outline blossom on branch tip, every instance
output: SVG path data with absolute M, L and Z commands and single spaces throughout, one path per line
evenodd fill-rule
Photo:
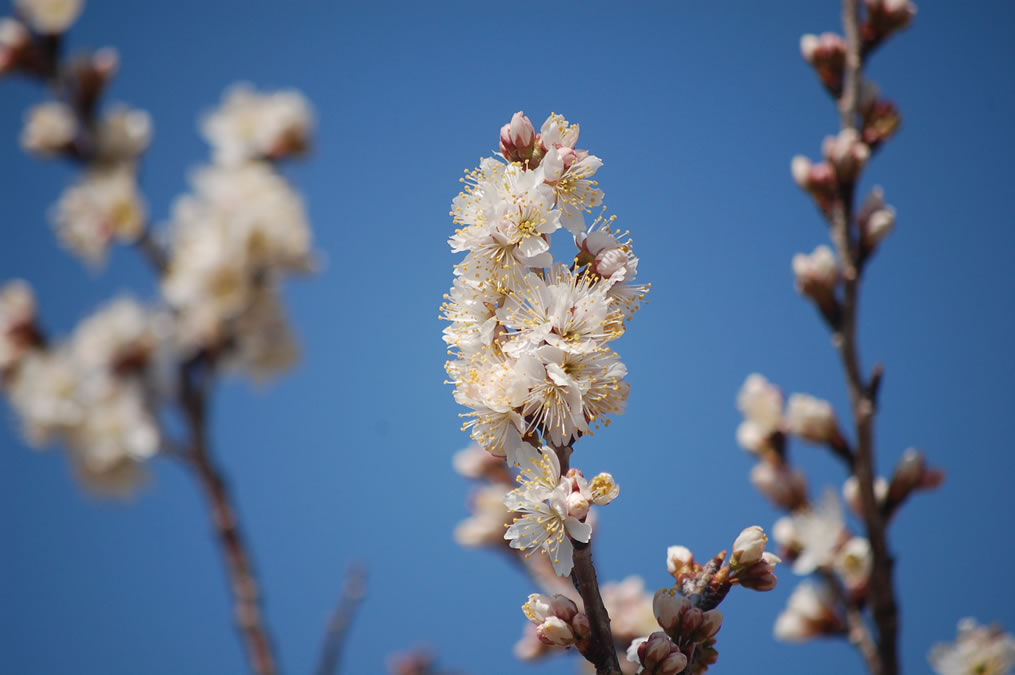
M 220 107 L 205 116 L 201 123 L 201 132 L 213 147 L 215 162 L 226 165 L 235 165 L 249 160 L 266 159 L 276 160 L 289 155 L 302 153 L 309 147 L 313 130 L 313 114 L 309 104 L 300 92 L 292 90 L 261 93 L 245 82 L 235 85 L 224 94 Z
M 754 373 L 747 377 L 737 397 L 737 407 L 745 418 L 737 430 L 737 441 L 744 449 L 759 454 L 764 450 L 772 448 L 773 438 L 781 429 L 783 400 L 781 391 L 760 374 Z
M 137 188 L 137 179 L 132 167 L 119 166 L 113 168 L 88 171 L 77 183 L 66 190 L 53 209 L 52 216 L 62 243 L 74 253 L 93 265 L 99 265 L 104 261 L 108 247 L 114 239 L 129 243 L 135 241 L 144 229 L 147 216 L 146 206 Z
M 928 657 L 929 663 L 937 675 L 1007 675 L 1015 669 L 1015 637 L 1005 632 L 999 625 L 989 626 L 981 626 L 972 618 L 965 618 L 959 621 L 957 640 L 953 643 L 938 643 L 930 651 Z
M 524 162 L 532 159 L 532 152 L 536 144 L 536 132 L 529 118 L 525 116 L 523 112 L 519 111 L 513 115 L 511 121 L 502 127 L 500 133 L 500 152 L 508 162 Z
M 559 647 L 567 647 L 590 636 L 588 618 L 580 612 L 574 602 L 566 596 L 558 594 L 551 596 L 540 594 L 532 594 L 521 608 L 526 617 L 536 628 L 538 638 L 543 644 Z

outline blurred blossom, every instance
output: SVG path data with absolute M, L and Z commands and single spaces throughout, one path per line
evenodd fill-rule
M 20 138 L 21 147 L 28 152 L 44 157 L 56 155 L 67 150 L 73 142 L 78 132 L 78 123 L 74 111 L 64 103 L 55 101 L 36 105 L 29 109 L 26 115 L 26 122 Z
M 757 453 L 769 447 L 772 435 L 779 431 L 782 421 L 782 411 L 783 401 L 782 394 L 778 388 L 770 384 L 762 375 L 755 373 L 747 377 L 737 397 L 737 406 L 745 419 L 737 429 L 737 441 L 744 449 Z
M 809 395 L 797 393 L 790 396 L 787 405 L 785 417 L 785 425 L 788 432 L 806 440 L 818 443 L 832 443 L 840 439 L 836 418 L 833 409 L 827 401 L 821 400 Z
M 847 591 L 855 596 L 862 595 L 866 590 L 873 564 L 872 554 L 869 541 L 862 537 L 852 537 L 843 545 L 834 562 L 834 568 Z
M 856 476 L 850 476 L 844 482 L 842 489 L 843 498 L 846 503 L 855 514 L 862 516 L 863 511 L 862 504 L 859 492 L 859 483 Z M 889 483 L 885 478 L 878 476 L 874 482 L 874 490 L 875 500 L 879 505 L 884 504 L 889 492 Z
M 65 191 L 53 210 L 52 217 L 61 241 L 74 253 L 90 264 L 97 265 L 104 261 L 108 247 L 113 240 L 132 242 L 143 232 L 147 216 L 146 207 L 138 190 L 134 171 L 128 167 L 120 166 L 114 168 L 90 170 L 74 185 Z
M 163 319 L 131 298 L 123 297 L 109 303 L 100 310 L 80 323 L 75 330 L 70 346 L 76 366 L 84 371 L 107 370 L 122 372 L 144 366 L 161 341 L 166 338 L 167 319 Z
M 78 381 L 70 354 L 64 348 L 28 354 L 21 360 L 14 379 L 9 385 L 8 394 L 10 402 L 18 416 L 27 442 L 38 447 L 53 441 L 58 435 L 70 432 L 80 423 L 85 413 L 78 399 Z
M 83 7 L 83 0 L 14 0 L 14 5 L 19 14 L 34 31 L 43 34 L 57 34 L 66 31 L 78 17 Z
M 839 279 L 839 270 L 835 255 L 827 245 L 820 245 L 810 254 L 799 253 L 792 258 L 792 267 L 798 291 L 802 294 L 821 300 L 833 293 Z
M 937 675 L 1007 675 L 1015 669 L 1015 637 L 1006 632 L 999 626 L 981 626 L 972 618 L 964 618 L 958 622 L 958 634 L 955 642 L 947 644 L 937 643 L 931 650 L 928 657 L 931 666 Z
M 21 280 L 12 280 L 0 287 L 0 387 L 2 387 L 4 374 L 10 368 L 32 347 L 40 340 L 35 327 L 36 317 L 36 306 L 33 291 L 27 283 Z
M 833 490 L 827 489 L 817 504 L 806 510 L 800 511 L 791 516 L 794 530 L 798 542 L 802 548 L 793 566 L 793 572 L 801 575 L 810 573 L 821 567 L 828 567 L 833 563 L 835 554 L 840 547 L 845 530 L 845 524 L 841 505 Z
M 214 150 L 214 162 L 225 165 L 233 165 L 262 158 L 275 159 L 304 151 L 309 145 L 313 129 L 313 118 L 309 103 L 301 93 L 293 90 L 265 93 L 257 92 L 250 84 L 240 83 L 227 90 L 219 108 L 205 116 L 201 123 L 201 131 Z
M 830 588 L 826 585 L 805 580 L 795 588 L 788 601 L 786 609 L 777 617 L 774 627 L 774 634 L 777 640 L 789 642 L 801 642 L 809 640 L 820 635 L 838 633 L 842 628 L 841 621 L 837 614 L 836 600 Z
M 505 529 L 514 522 L 514 516 L 505 505 L 504 501 L 511 488 L 507 485 L 498 483 L 480 486 L 470 495 L 469 504 L 472 515 L 458 524 L 454 531 L 454 538 L 459 545 L 470 548 L 486 546 L 503 546 L 505 542 L 504 535 Z
M 646 635 L 659 628 L 653 610 L 653 595 L 645 589 L 644 582 L 640 576 L 632 575 L 619 582 L 608 582 L 601 585 L 601 593 L 603 601 L 611 620 L 611 630 L 616 642 L 622 646 L 639 636 Z
M 856 219 L 860 230 L 861 239 L 865 247 L 869 249 L 875 248 L 894 228 L 896 213 L 893 207 L 884 203 L 884 193 L 881 187 L 875 186 L 862 205 Z
M 107 161 L 131 160 L 144 152 L 148 147 L 152 138 L 152 121 L 150 115 L 144 110 L 130 108 L 121 104 L 114 107 L 102 117 L 97 126 L 97 151 L 100 158 Z
M 755 464 L 750 473 L 750 481 L 758 490 L 762 494 L 778 506 L 791 511 L 801 507 L 807 503 L 807 484 L 805 475 L 798 470 L 794 470 L 782 463 L 777 464 L 766 461 L 762 461 Z

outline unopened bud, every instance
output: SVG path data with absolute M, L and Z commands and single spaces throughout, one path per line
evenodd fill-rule
M 733 544 L 730 565 L 734 569 L 751 565 L 761 559 L 768 538 L 760 526 L 750 526 L 742 531 Z
M 571 622 L 578 613 L 577 605 L 569 598 L 560 594 L 555 594 L 550 601 L 550 611 L 553 615 L 558 617 L 567 622 Z
M 700 627 L 704 619 L 704 612 L 700 609 L 696 607 L 689 607 L 682 613 L 679 631 L 679 635 L 689 639 Z
M 825 158 L 834 168 L 836 176 L 840 181 L 849 182 L 855 180 L 865 165 L 870 155 L 870 149 L 861 139 L 859 134 L 855 129 L 845 128 L 836 136 L 826 137 L 822 147 Z
M 704 612 L 700 625 L 693 635 L 689 635 L 689 640 L 695 643 L 701 643 L 715 636 L 719 631 L 722 625 L 723 617 L 719 609 L 713 609 Z
M 834 92 L 841 90 L 845 60 L 846 47 L 844 39 L 838 35 L 826 32 L 820 36 L 809 34 L 802 36 L 800 43 L 801 53 L 804 59 L 814 67 L 823 84 L 829 89 Z
M 811 254 L 798 253 L 792 258 L 792 267 L 796 282 L 797 290 L 802 294 L 821 302 L 831 297 L 840 277 L 840 273 L 835 255 L 827 245 L 818 245 Z
M 523 162 L 531 157 L 535 145 L 536 135 L 533 125 L 523 112 L 519 111 L 513 115 L 512 120 L 501 128 L 500 137 L 500 151 L 509 162 Z
M 659 625 L 667 633 L 672 635 L 681 624 L 683 613 L 691 607 L 690 600 L 677 594 L 671 589 L 664 588 L 656 592 L 653 598 L 653 612 Z
M 776 564 L 782 561 L 779 557 L 769 552 L 765 552 L 759 560 L 749 567 L 737 573 L 737 579 L 742 587 L 762 592 L 774 589 L 777 584 L 777 578 L 774 572 Z
M 582 613 L 578 613 L 571 621 L 571 626 L 577 640 L 585 639 L 591 636 L 591 627 L 588 617 Z
M 687 548 L 683 546 L 670 546 L 667 550 L 667 569 L 672 576 L 678 577 L 682 574 L 694 572 L 695 566 L 694 558 L 692 552 Z
M 781 463 L 777 465 L 767 461 L 763 461 L 755 464 L 750 473 L 750 481 L 760 492 L 777 506 L 792 511 L 802 507 L 807 501 L 807 487 L 806 478 L 802 472 L 793 470 Z
M 687 664 L 686 656 L 682 654 L 677 646 L 665 633 L 657 632 L 640 641 L 636 640 L 628 650 L 628 660 L 642 665 L 644 672 L 654 675 L 676 675 L 684 670 Z
M 568 516 L 581 520 L 586 517 L 589 511 L 590 503 L 580 492 L 571 492 L 567 498 L 567 510 Z
M 555 616 L 551 616 L 546 618 L 544 622 L 537 626 L 537 634 L 541 642 L 549 645 L 560 646 L 568 646 L 575 643 L 575 637 L 568 623 Z
M 866 249 L 872 250 L 894 229 L 895 219 L 895 211 L 893 207 L 884 204 L 884 191 L 876 185 L 865 200 L 857 216 L 858 224 L 862 243 Z

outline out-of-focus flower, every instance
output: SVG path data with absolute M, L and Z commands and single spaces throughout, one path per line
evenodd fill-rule
M 220 164 L 233 165 L 256 159 L 278 159 L 291 154 L 301 153 L 309 146 L 313 128 L 313 116 L 309 104 L 302 94 L 294 90 L 262 93 L 245 83 L 235 85 L 225 93 L 220 107 L 203 118 L 201 125 L 202 133 L 213 147 L 215 161 Z
M 467 447 L 455 453 L 452 463 L 456 472 L 466 478 L 477 480 L 482 479 L 488 480 L 493 482 L 510 483 L 511 479 L 504 459 L 497 457 L 486 451 L 476 443 L 472 443 Z
M 653 610 L 653 595 L 646 590 L 643 579 L 635 574 L 619 582 L 607 582 L 602 585 L 601 590 L 603 601 L 611 620 L 611 630 L 617 643 L 622 646 L 639 636 L 646 635 L 657 629 L 658 625 Z
M 859 483 L 856 476 L 850 476 L 844 482 L 842 489 L 843 498 L 846 503 L 855 514 L 862 516 L 863 512 L 859 489 Z M 874 479 L 874 490 L 875 500 L 878 505 L 884 504 L 889 492 L 889 482 L 882 477 L 879 476 Z
M 824 584 L 819 585 L 810 581 L 804 581 L 797 586 L 790 597 L 786 609 L 778 616 L 774 626 L 774 634 L 777 640 L 789 642 L 804 642 L 820 635 L 839 633 L 842 629 L 842 623 L 837 613 L 835 598 L 831 590 Z
M 34 295 L 30 286 L 22 280 L 12 280 L 0 287 L 0 386 L 3 386 L 3 375 L 34 346 L 38 344 L 40 340 L 36 326 L 36 305 Z
M 83 7 L 83 0 L 14 0 L 15 7 L 20 15 L 33 30 L 42 34 L 57 34 L 66 31 L 78 17 Z
M 135 173 L 128 167 L 120 166 L 114 168 L 90 171 L 78 182 L 64 192 L 52 213 L 60 239 L 73 252 L 92 264 L 100 264 L 104 259 L 108 247 L 113 240 L 132 242 L 142 233 L 147 215 L 145 205 L 138 191 Z
M 870 156 L 870 150 L 860 137 L 859 132 L 851 128 L 845 128 L 836 136 L 825 137 L 822 148 L 825 158 L 834 169 L 837 178 L 841 181 L 853 181 L 861 172 Z
M 875 44 L 895 32 L 905 29 L 913 20 L 917 11 L 916 5 L 909 0 L 865 0 L 867 11 L 867 16 L 862 28 L 862 36 L 865 42 Z
M 803 59 L 813 66 L 822 82 L 831 92 L 838 92 L 842 88 L 846 46 L 845 41 L 841 36 L 827 32 L 820 35 L 806 34 L 801 37 L 800 48 Z
M 28 31 L 22 23 L 12 18 L 6 17 L 0 17 L 0 75 L 11 71 L 17 67 L 25 50 L 31 43 L 31 37 Z
M 78 325 L 71 343 L 71 349 L 76 366 L 86 372 L 107 370 L 122 373 L 143 367 L 163 339 L 167 337 L 167 322 L 157 314 L 147 309 L 131 298 L 124 297 L 113 301 Z
M 796 282 L 797 289 L 801 294 L 814 298 L 820 304 L 832 296 L 839 280 L 840 273 L 835 255 L 827 245 L 820 245 L 810 254 L 799 253 L 792 258 L 792 267 Z
M 903 454 L 894 472 L 888 488 L 888 500 L 898 504 L 916 490 L 929 490 L 937 487 L 944 481 L 944 473 L 939 470 L 928 467 L 922 452 L 914 448 L 908 448 Z
M 73 142 L 78 132 L 78 123 L 74 111 L 63 102 L 48 102 L 31 107 L 26 114 L 26 122 L 20 138 L 21 147 L 28 152 L 44 157 L 57 155 L 67 150 Z
M 1006 632 L 999 626 L 981 626 L 972 618 L 964 618 L 958 622 L 958 634 L 956 642 L 947 644 L 939 643 L 932 648 L 928 656 L 931 667 L 939 675 L 1007 675 L 1015 669 L 1015 637 Z
M 470 496 L 469 504 L 472 515 L 458 524 L 454 531 L 455 540 L 459 545 L 470 548 L 486 546 L 503 546 L 505 542 L 504 536 L 505 528 L 514 523 L 514 516 L 506 507 L 504 501 L 510 489 L 508 485 L 498 483 L 480 486 Z
M 817 443 L 833 443 L 841 441 L 841 436 L 839 432 L 836 417 L 831 406 L 827 401 L 821 400 L 809 395 L 800 393 L 791 395 L 788 401 L 785 416 L 785 427 L 788 432 L 806 440 Z
M 224 363 L 229 367 L 244 372 L 259 380 L 265 380 L 289 369 L 297 362 L 300 351 L 285 314 L 284 305 L 275 288 L 270 286 L 256 289 L 246 310 L 231 323 L 232 342 Z
M 737 430 L 737 442 L 745 449 L 755 453 L 760 453 L 771 446 L 771 438 L 781 428 L 783 399 L 780 390 L 768 382 L 762 375 L 755 373 L 747 377 L 737 397 L 737 406 L 745 418 Z
M 802 575 L 811 573 L 819 568 L 832 565 L 835 555 L 842 543 L 842 538 L 845 531 L 845 523 L 841 505 L 834 491 L 830 489 L 824 493 L 820 502 L 809 509 L 791 515 L 794 530 L 802 549 L 796 559 L 793 568 L 794 573 Z
M 18 416 L 27 441 L 32 445 L 41 446 L 74 429 L 81 421 L 85 413 L 78 399 L 78 381 L 70 355 L 66 350 L 58 349 L 29 353 L 20 361 L 16 376 L 9 385 L 8 393 L 10 402 Z
M 860 596 L 866 591 L 873 563 L 872 554 L 869 541 L 862 537 L 852 537 L 843 545 L 834 562 L 834 568 L 846 589 L 850 593 L 855 597 Z
M 670 574 L 677 578 L 685 574 L 694 573 L 697 567 L 692 552 L 684 546 L 677 545 L 668 547 L 667 552 L 667 569 Z
M 777 506 L 790 511 L 796 510 L 807 503 L 807 485 L 806 478 L 801 471 L 792 469 L 783 463 L 775 463 L 767 461 L 762 461 L 755 464 L 750 473 L 750 481 L 759 491 Z
M 868 250 L 874 249 L 894 228 L 896 213 L 893 207 L 884 203 L 884 192 L 879 186 L 875 186 L 864 202 L 857 216 L 857 220 L 862 242 Z
M 150 115 L 144 110 L 130 108 L 124 105 L 117 105 L 104 115 L 98 124 L 96 136 L 97 154 L 103 161 L 114 161 L 131 160 L 144 152 L 149 146 L 152 136 L 152 121 Z

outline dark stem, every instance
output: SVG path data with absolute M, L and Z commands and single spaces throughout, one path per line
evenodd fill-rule
M 859 485 L 863 519 L 872 551 L 873 565 L 870 583 L 870 600 L 874 622 L 878 630 L 877 649 L 881 668 L 871 671 L 878 675 L 897 675 L 899 667 L 897 653 L 898 612 L 892 580 L 893 561 L 887 545 L 884 519 L 874 494 L 875 469 L 873 435 L 874 402 L 879 376 L 866 383 L 861 372 L 858 350 L 856 325 L 858 309 L 860 273 L 858 267 L 858 254 L 849 230 L 853 217 L 854 185 L 851 181 L 840 185 L 840 198 L 832 214 L 832 233 L 843 265 L 844 279 L 842 323 L 834 339 L 844 367 L 856 429 L 856 447 L 854 469 Z M 857 128 L 857 96 L 861 67 L 858 0 L 843 0 L 843 20 L 847 46 L 844 89 L 839 105 L 842 128 Z
M 207 365 L 198 360 L 187 361 L 181 369 L 180 403 L 191 434 L 191 447 L 186 459 L 206 497 L 221 554 L 224 560 L 234 603 L 234 617 L 237 629 L 245 646 L 251 670 L 257 675 L 275 675 L 277 669 L 271 641 L 260 610 L 259 587 L 251 564 L 247 546 L 239 527 L 238 518 L 224 477 L 213 461 L 206 433 L 206 386 L 205 381 Z
M 595 667 L 597 675 L 622 675 L 610 626 L 610 619 L 601 596 L 591 555 L 591 544 L 574 541 L 574 564 L 571 575 L 572 582 L 583 601 L 585 612 L 589 619 L 591 630 L 591 645 L 584 655 Z
M 316 671 L 316 675 L 332 675 L 337 672 L 341 659 L 342 648 L 346 640 L 350 626 L 357 610 L 365 594 L 366 573 L 364 568 L 353 564 L 348 570 L 341 597 L 337 606 L 327 626 L 320 660 Z

